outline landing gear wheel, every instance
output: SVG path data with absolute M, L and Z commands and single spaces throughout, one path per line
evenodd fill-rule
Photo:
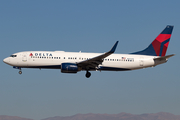
M 22 74 L 22 71 L 19 71 L 19 74 Z
M 85 76 L 88 78 L 92 75 L 91 74 L 89 71 L 87 71 Z

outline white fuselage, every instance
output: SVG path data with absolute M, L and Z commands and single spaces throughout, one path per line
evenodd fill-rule
M 22 52 L 16 53 L 7 58 L 4 59 L 4 62 L 12 66 L 14 66 L 22 68 L 44 68 L 57 69 L 61 69 L 61 64 L 64 63 L 78 63 L 82 61 L 85 61 L 91 58 L 93 58 L 102 54 L 103 53 L 93 53 L 75 52 L 71 52 L 57 51 L 51 52 L 53 51 L 28 51 L 26 52 Z M 111 54 L 111 55 L 103 59 L 103 62 L 96 68 L 90 70 L 104 70 L 115 71 L 132 70 L 144 68 L 148 67 L 152 67 L 165 62 L 167 61 L 156 62 L 155 64 L 154 58 L 157 58 L 158 56 L 139 55 L 129 54 Z M 84 69 L 80 69 L 79 71 L 82 70 L 86 70 Z
M 148 47 L 143 50 L 129 54 L 114 54 L 115 51 L 119 41 L 117 41 L 109 51 L 104 53 L 90 53 L 78 52 L 50 51 L 35 51 L 19 52 L 14 54 L 9 57 L 4 59 L 3 62 L 12 66 L 15 68 L 20 69 L 19 74 L 22 74 L 21 68 L 38 68 L 61 69 L 62 74 L 63 73 L 76 73 L 82 70 L 83 70 L 87 71 L 85 76 L 88 78 L 92 75 L 89 71 L 95 70 L 104 71 L 102 70 L 111 71 L 119 71 L 132 70 L 155 66 L 159 64 L 161 64 L 167 62 L 168 58 L 169 58 L 175 55 L 173 54 L 165 56 L 168 46 L 173 28 L 173 26 L 167 25 L 165 29 L 158 35 Z

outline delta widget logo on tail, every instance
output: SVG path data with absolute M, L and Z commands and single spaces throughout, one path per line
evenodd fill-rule
M 152 43 L 152 45 L 154 49 L 157 56 L 165 56 L 169 43 L 169 39 L 170 40 L 173 28 L 173 26 L 167 26 L 156 38 Z
M 156 38 L 147 48 L 141 51 L 133 53 L 132 54 L 148 55 L 157 56 L 165 56 L 166 54 L 166 53 L 169 43 L 173 28 L 173 26 L 167 26 Z

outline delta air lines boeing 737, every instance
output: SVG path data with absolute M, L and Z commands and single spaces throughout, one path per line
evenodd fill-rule
M 118 41 L 116 42 L 112 48 L 108 52 L 104 53 L 93 53 L 75 52 L 53 51 L 31 51 L 19 52 L 11 55 L 11 56 L 4 59 L 3 62 L 16 68 L 19 69 L 19 74 L 22 74 L 21 68 L 36 68 L 43 69 L 41 68 L 52 69 L 61 69 L 62 74 L 63 73 L 76 73 L 80 71 L 86 71 L 86 76 L 88 79 L 91 75 L 92 74 L 88 71 L 122 71 L 133 70 L 150 67 L 153 67 L 160 64 L 167 62 L 168 58 L 169 58 L 175 55 L 174 54 L 170 55 L 166 55 L 166 50 L 167 50 L 173 28 L 173 26 L 168 25 L 155 39 L 147 48 L 141 51 L 136 52 L 128 54 L 112 54 L 114 53 L 118 43 Z

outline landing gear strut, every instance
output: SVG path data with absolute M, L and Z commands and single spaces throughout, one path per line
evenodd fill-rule
M 87 71 L 85 76 L 88 78 L 92 75 L 91 74 L 89 71 Z

